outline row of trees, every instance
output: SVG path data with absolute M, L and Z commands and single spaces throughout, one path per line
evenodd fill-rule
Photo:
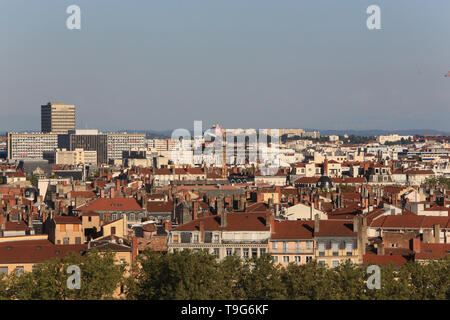
M 100 253 L 93 250 L 82 256 L 76 253 L 72 253 L 63 258 L 56 258 L 37 265 L 37 267 L 31 272 L 26 272 L 21 275 L 14 273 L 10 273 L 6 278 L 0 274 L 0 299 L 37 300 L 61 300 L 76 299 L 80 300 L 85 299 L 91 300 L 98 299 L 111 299 L 124 282 L 125 266 L 121 266 L 114 263 L 115 258 L 115 254 L 111 252 L 104 252 Z M 80 289 L 71 289 L 68 285 L 68 279 L 70 282 L 71 273 L 67 273 L 69 266 L 78 266 L 80 269 Z
M 11 275 L 0 281 L 0 298 L 7 299 L 110 299 L 115 297 L 119 287 L 125 288 L 123 298 L 145 300 L 186 300 L 222 300 L 291 299 L 295 300 L 316 299 L 340 299 L 344 300 L 363 299 L 450 299 L 450 258 L 443 259 L 425 264 L 407 263 L 400 268 L 386 267 L 381 268 L 380 281 L 381 289 L 368 289 L 367 281 L 371 274 L 366 272 L 366 267 L 357 266 L 349 262 L 332 269 L 315 262 L 311 262 L 301 265 L 293 263 L 284 268 L 274 263 L 270 255 L 245 261 L 233 256 L 220 261 L 216 260 L 214 256 L 204 252 L 183 251 L 171 254 L 163 254 L 146 250 L 139 258 L 140 269 L 131 276 L 125 277 L 125 267 L 114 264 L 114 255 L 110 253 L 102 254 L 90 252 L 84 257 L 73 255 L 43 263 L 34 271 L 21 276 Z M 68 289 L 66 268 L 71 265 L 79 265 L 81 270 L 81 289 Z

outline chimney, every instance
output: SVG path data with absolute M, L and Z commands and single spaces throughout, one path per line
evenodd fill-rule
M 378 244 L 377 253 L 377 255 L 385 255 L 385 250 L 384 245 L 385 244 L 382 243 Z
M 170 220 L 165 220 L 164 223 L 164 229 L 166 232 L 171 230 L 172 228 L 171 224 L 171 220 L 169 219 Z
M 198 218 L 197 211 L 197 206 L 198 204 L 195 200 L 193 203 L 193 218 L 191 219 L 196 220 Z
M 440 243 L 440 226 L 439 224 L 435 224 L 434 227 L 434 243 Z
M 205 234 L 204 225 L 204 221 L 200 221 L 199 229 L 200 233 L 200 241 L 203 242 L 204 242 L 204 232 Z
M 216 211 L 217 215 L 221 215 L 222 214 L 224 210 L 223 211 L 224 206 L 223 201 L 223 196 L 221 195 L 220 194 L 217 198 L 216 203 L 217 203 L 216 207 Z
M 138 248 L 137 237 L 132 236 L 132 263 L 133 265 L 136 261 L 136 258 L 138 254 Z
M 416 237 L 414 238 L 413 239 L 413 248 L 412 248 L 415 253 L 420 253 L 421 251 L 421 242 L 420 237 Z
M 326 157 L 323 164 L 324 171 L 323 175 L 326 176 L 328 176 L 328 160 Z
M 320 227 L 319 229 L 320 225 L 319 214 L 315 214 L 314 219 L 314 233 L 316 233 L 320 232 Z
M 271 225 L 271 218 L 274 216 L 271 214 L 269 213 L 271 212 L 267 212 L 266 215 L 265 223 L 266 227 L 270 227 Z
M 354 216 L 353 221 L 353 232 L 359 232 L 360 230 L 360 221 L 358 216 Z
M 226 228 L 227 226 L 227 212 L 223 212 L 220 216 L 221 225 L 219 225 L 223 228 Z
M 316 195 L 314 197 L 314 209 L 318 210 L 318 197 L 320 196 Z

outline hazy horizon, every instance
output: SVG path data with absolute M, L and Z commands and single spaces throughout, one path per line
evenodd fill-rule
M 151 2 L 138 0 L 122 1 L 116 0 L 76 1 L 81 10 L 81 30 L 66 29 L 67 8 L 73 1 L 31 2 L 24 0 L 5 0 L 0 3 L 0 11 L 4 16 L 0 23 L 0 109 L 4 115 L 0 120 L 0 131 L 40 131 L 40 106 L 52 100 L 76 105 L 77 127 L 81 129 L 166 131 L 178 128 L 193 129 L 194 120 L 203 120 L 205 127 L 219 122 L 223 128 L 315 128 L 319 130 L 435 130 L 449 132 L 450 108 L 450 78 L 443 77 L 450 69 L 450 1 L 442 0 L 427 3 L 417 0 L 338 1 L 334 0 L 303 1 L 293 0 L 226 0 L 208 1 L 155 0 Z M 381 30 L 368 30 L 366 26 L 366 8 L 374 3 L 381 7 Z

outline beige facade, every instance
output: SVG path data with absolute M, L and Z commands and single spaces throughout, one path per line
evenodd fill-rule
M 50 102 L 46 105 L 41 105 L 41 124 L 42 132 L 46 133 L 67 134 L 69 130 L 75 130 L 75 105 L 66 105 L 62 103 L 52 103 Z
M 302 264 L 314 260 L 314 242 L 311 238 L 310 240 L 286 240 L 282 241 L 272 240 L 269 243 L 269 251 L 273 257 L 275 262 L 284 265 L 286 265 L 292 262 Z
M 77 148 L 73 151 L 69 151 L 65 149 L 60 149 L 55 151 L 55 164 L 62 165 L 73 165 L 75 166 L 81 164 L 88 164 L 93 165 L 97 164 L 97 151 L 91 151 L 85 150 L 81 148 Z

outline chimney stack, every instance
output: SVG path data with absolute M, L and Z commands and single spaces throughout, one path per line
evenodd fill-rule
M 197 211 L 197 205 L 198 205 L 196 201 L 194 201 L 193 204 L 193 218 L 191 219 L 196 220 L 198 218 Z
M 266 215 L 266 217 L 265 221 L 266 227 L 271 227 L 273 216 L 273 215 L 269 213 L 271 212 L 267 212 Z
M 220 226 L 223 228 L 226 228 L 227 226 L 227 212 L 223 212 L 220 216 L 220 220 L 221 224 Z
M 202 221 L 200 221 L 199 229 L 200 233 L 200 241 L 203 242 L 204 242 L 204 232 L 205 234 L 204 226 L 204 222 Z
M 377 255 L 385 255 L 385 250 L 383 242 L 382 244 L 381 242 L 378 246 L 377 251 Z
M 439 224 L 435 224 L 434 227 L 434 241 L 435 239 L 434 243 L 440 243 L 440 226 Z
M 216 201 L 216 207 L 217 215 L 221 215 L 222 214 L 224 210 L 222 209 L 224 209 L 223 196 L 222 194 L 219 194 Z
M 314 233 L 316 233 L 320 232 L 320 225 L 319 214 L 315 214 L 314 219 Z
M 421 241 L 420 237 L 416 237 L 414 238 L 413 239 L 413 248 L 412 248 L 415 253 L 420 253 L 421 251 Z
M 323 175 L 326 176 L 328 176 L 328 160 L 329 159 L 325 158 L 323 166 L 324 167 L 324 171 Z

